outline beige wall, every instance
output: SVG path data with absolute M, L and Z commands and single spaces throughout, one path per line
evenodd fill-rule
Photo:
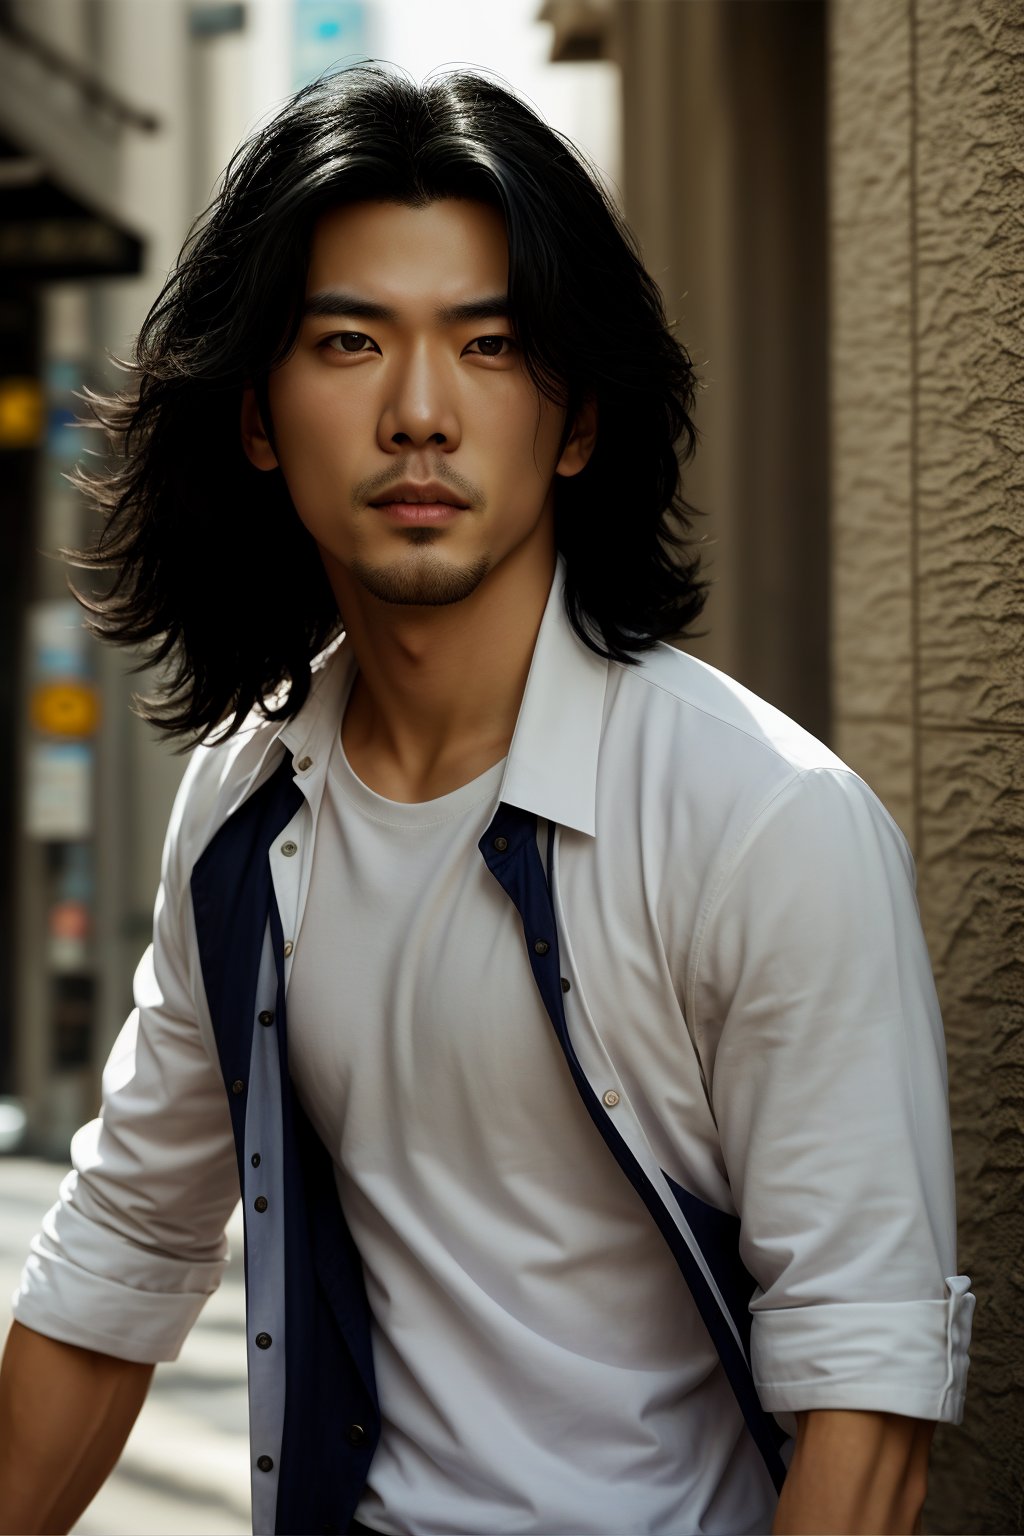
M 1015 0 L 834 0 L 831 35 L 833 637 L 833 707 L 837 748 L 885 798 L 915 846 L 922 909 L 946 1023 L 959 1207 L 959 1269 L 971 1275 L 978 1298 L 965 1424 L 936 1433 L 924 1529 L 935 1532 L 1019 1532 L 1024 1496 L 1024 1377 L 1021 1180 L 1024 993 L 1021 833 L 1024 826 L 1024 668 L 1022 654 L 1021 454 L 1024 449 L 1021 322 L 1024 260 L 1024 34 Z

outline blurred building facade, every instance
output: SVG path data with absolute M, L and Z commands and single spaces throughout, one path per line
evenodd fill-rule
M 1024 231 L 1024 41 L 1014 0 L 788 0 L 682 4 L 669 0 L 547 0 L 556 58 L 616 58 L 622 69 L 625 209 L 709 387 L 697 415 L 705 439 L 689 483 L 693 500 L 708 507 L 718 579 L 702 653 L 818 731 L 877 790 L 911 841 L 918 867 L 922 911 L 945 1017 L 958 1192 L 959 1272 L 971 1274 L 978 1298 L 965 1424 L 936 1433 L 924 1529 L 935 1532 L 1019 1532 L 1024 1499 L 1024 1350 L 1020 1326 L 1024 880 L 1020 852 L 1024 750 L 1022 505 L 1019 468 L 1024 442 L 1020 349 Z
M 4 456 L 22 460 L 17 506 L 8 475 L 2 488 L 5 530 L 20 529 L 18 554 L 5 565 L 5 722 L 7 777 L 0 787 L 0 812 L 11 834 L 2 898 L 16 937 L 2 1002 L 0 1091 L 16 1095 L 28 1116 L 28 1148 L 65 1158 L 70 1132 L 94 1111 L 100 1066 L 130 1005 L 132 972 L 147 941 L 163 826 L 184 763 L 156 743 L 130 710 L 130 694 L 148 681 L 127 675 L 129 660 L 89 638 L 55 550 L 92 543 L 97 527 L 63 475 L 93 443 L 74 423 L 83 413 L 81 387 L 122 388 L 129 382 L 107 356 L 123 356 L 257 100 L 289 93 L 278 7 L 260 9 L 260 25 L 245 28 L 245 7 L 122 0 L 6 0 L 0 8 L 0 131 L 34 201 L 14 203 L 10 181 L 0 183 L 0 276 L 33 340 L 25 374 L 39 392 L 39 430 Z
M 71 1100 L 89 1070 L 91 1030 L 103 983 L 96 945 L 98 904 L 96 812 L 102 737 L 98 658 L 67 595 L 60 566 L 39 554 L 79 540 L 81 511 L 63 477 L 81 448 L 71 425 L 94 345 L 89 289 L 100 280 L 142 271 L 145 245 L 124 217 L 117 187 L 127 138 L 155 133 L 159 119 L 110 87 L 95 66 L 100 44 L 95 10 L 41 4 L 30 8 L 7 2 L 0 9 L 0 290 L 3 308 L 2 419 L 4 561 L 0 564 L 5 668 L 2 710 L 5 751 L 0 796 L 0 818 L 7 833 L 0 889 L 8 943 L 0 1004 L 0 1090 L 24 1097 L 43 1138 L 60 1099 Z

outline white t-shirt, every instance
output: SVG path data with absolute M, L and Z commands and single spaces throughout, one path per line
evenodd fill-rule
M 476 847 L 496 808 L 505 761 L 453 792 L 421 804 L 394 803 L 372 792 L 353 772 L 336 737 L 318 822 L 306 914 L 289 987 L 290 1068 L 301 1100 L 334 1159 L 339 1195 L 366 1270 L 383 1432 L 357 1518 L 388 1533 L 668 1533 L 764 1531 L 769 1527 L 776 1497 L 670 1251 L 587 1115 L 532 979 L 522 932 Z

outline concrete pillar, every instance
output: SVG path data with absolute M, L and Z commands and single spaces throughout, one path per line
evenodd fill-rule
M 99 346 L 123 359 L 130 355 L 135 334 L 174 261 L 193 215 L 198 212 L 190 179 L 189 46 L 187 11 L 181 0 L 154 0 L 142 7 L 129 0 L 105 0 L 97 16 L 101 66 L 111 85 L 130 100 L 143 99 L 161 122 L 158 133 L 124 135 L 120 160 L 119 198 L 127 220 L 145 237 L 145 268 L 139 276 L 105 282 L 94 294 L 94 325 Z M 99 653 L 100 680 L 105 702 L 98 787 L 98 839 L 103 851 L 104 875 L 99 887 L 98 1001 L 93 1056 L 94 1081 L 131 1004 L 132 972 L 149 940 L 164 825 L 185 763 L 130 711 L 131 694 L 152 692 L 156 681 L 152 674 L 130 675 L 131 654 L 103 645 Z M 102 383 L 124 390 L 132 381 L 111 367 Z
M 921 903 L 946 1024 L 959 1208 L 959 1269 L 971 1275 L 978 1298 L 965 1424 L 936 1432 L 924 1529 L 934 1532 L 1018 1530 L 1024 1486 L 1024 1350 L 1020 1326 L 1021 1170 L 1024 883 L 1020 871 L 1024 762 L 1020 461 L 1024 443 L 1020 356 L 1024 111 L 1024 39 L 1013 0 L 834 0 L 831 33 L 833 656 L 833 691 L 837 748 L 876 788 L 911 837 L 918 865 Z
M 687 642 L 686 649 L 721 667 L 823 737 L 829 730 L 827 638 L 827 371 L 824 5 L 794 0 L 678 4 L 673 0 L 621 0 L 610 43 L 623 69 L 624 209 L 702 382 L 695 417 L 701 441 L 685 480 L 685 495 L 704 513 L 694 531 L 709 540 L 706 565 L 714 584 L 705 614 L 706 638 Z

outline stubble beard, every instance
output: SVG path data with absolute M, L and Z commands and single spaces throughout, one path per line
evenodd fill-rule
M 392 564 L 379 564 L 357 557 L 350 562 L 350 573 L 365 590 L 381 602 L 402 606 L 445 606 L 464 601 L 476 590 L 490 569 L 490 561 L 485 554 L 468 565 L 459 565 L 433 556 L 425 551 L 416 558 L 399 560 Z M 405 535 L 412 546 L 428 546 L 436 541 L 439 530 L 427 528 L 412 528 Z

